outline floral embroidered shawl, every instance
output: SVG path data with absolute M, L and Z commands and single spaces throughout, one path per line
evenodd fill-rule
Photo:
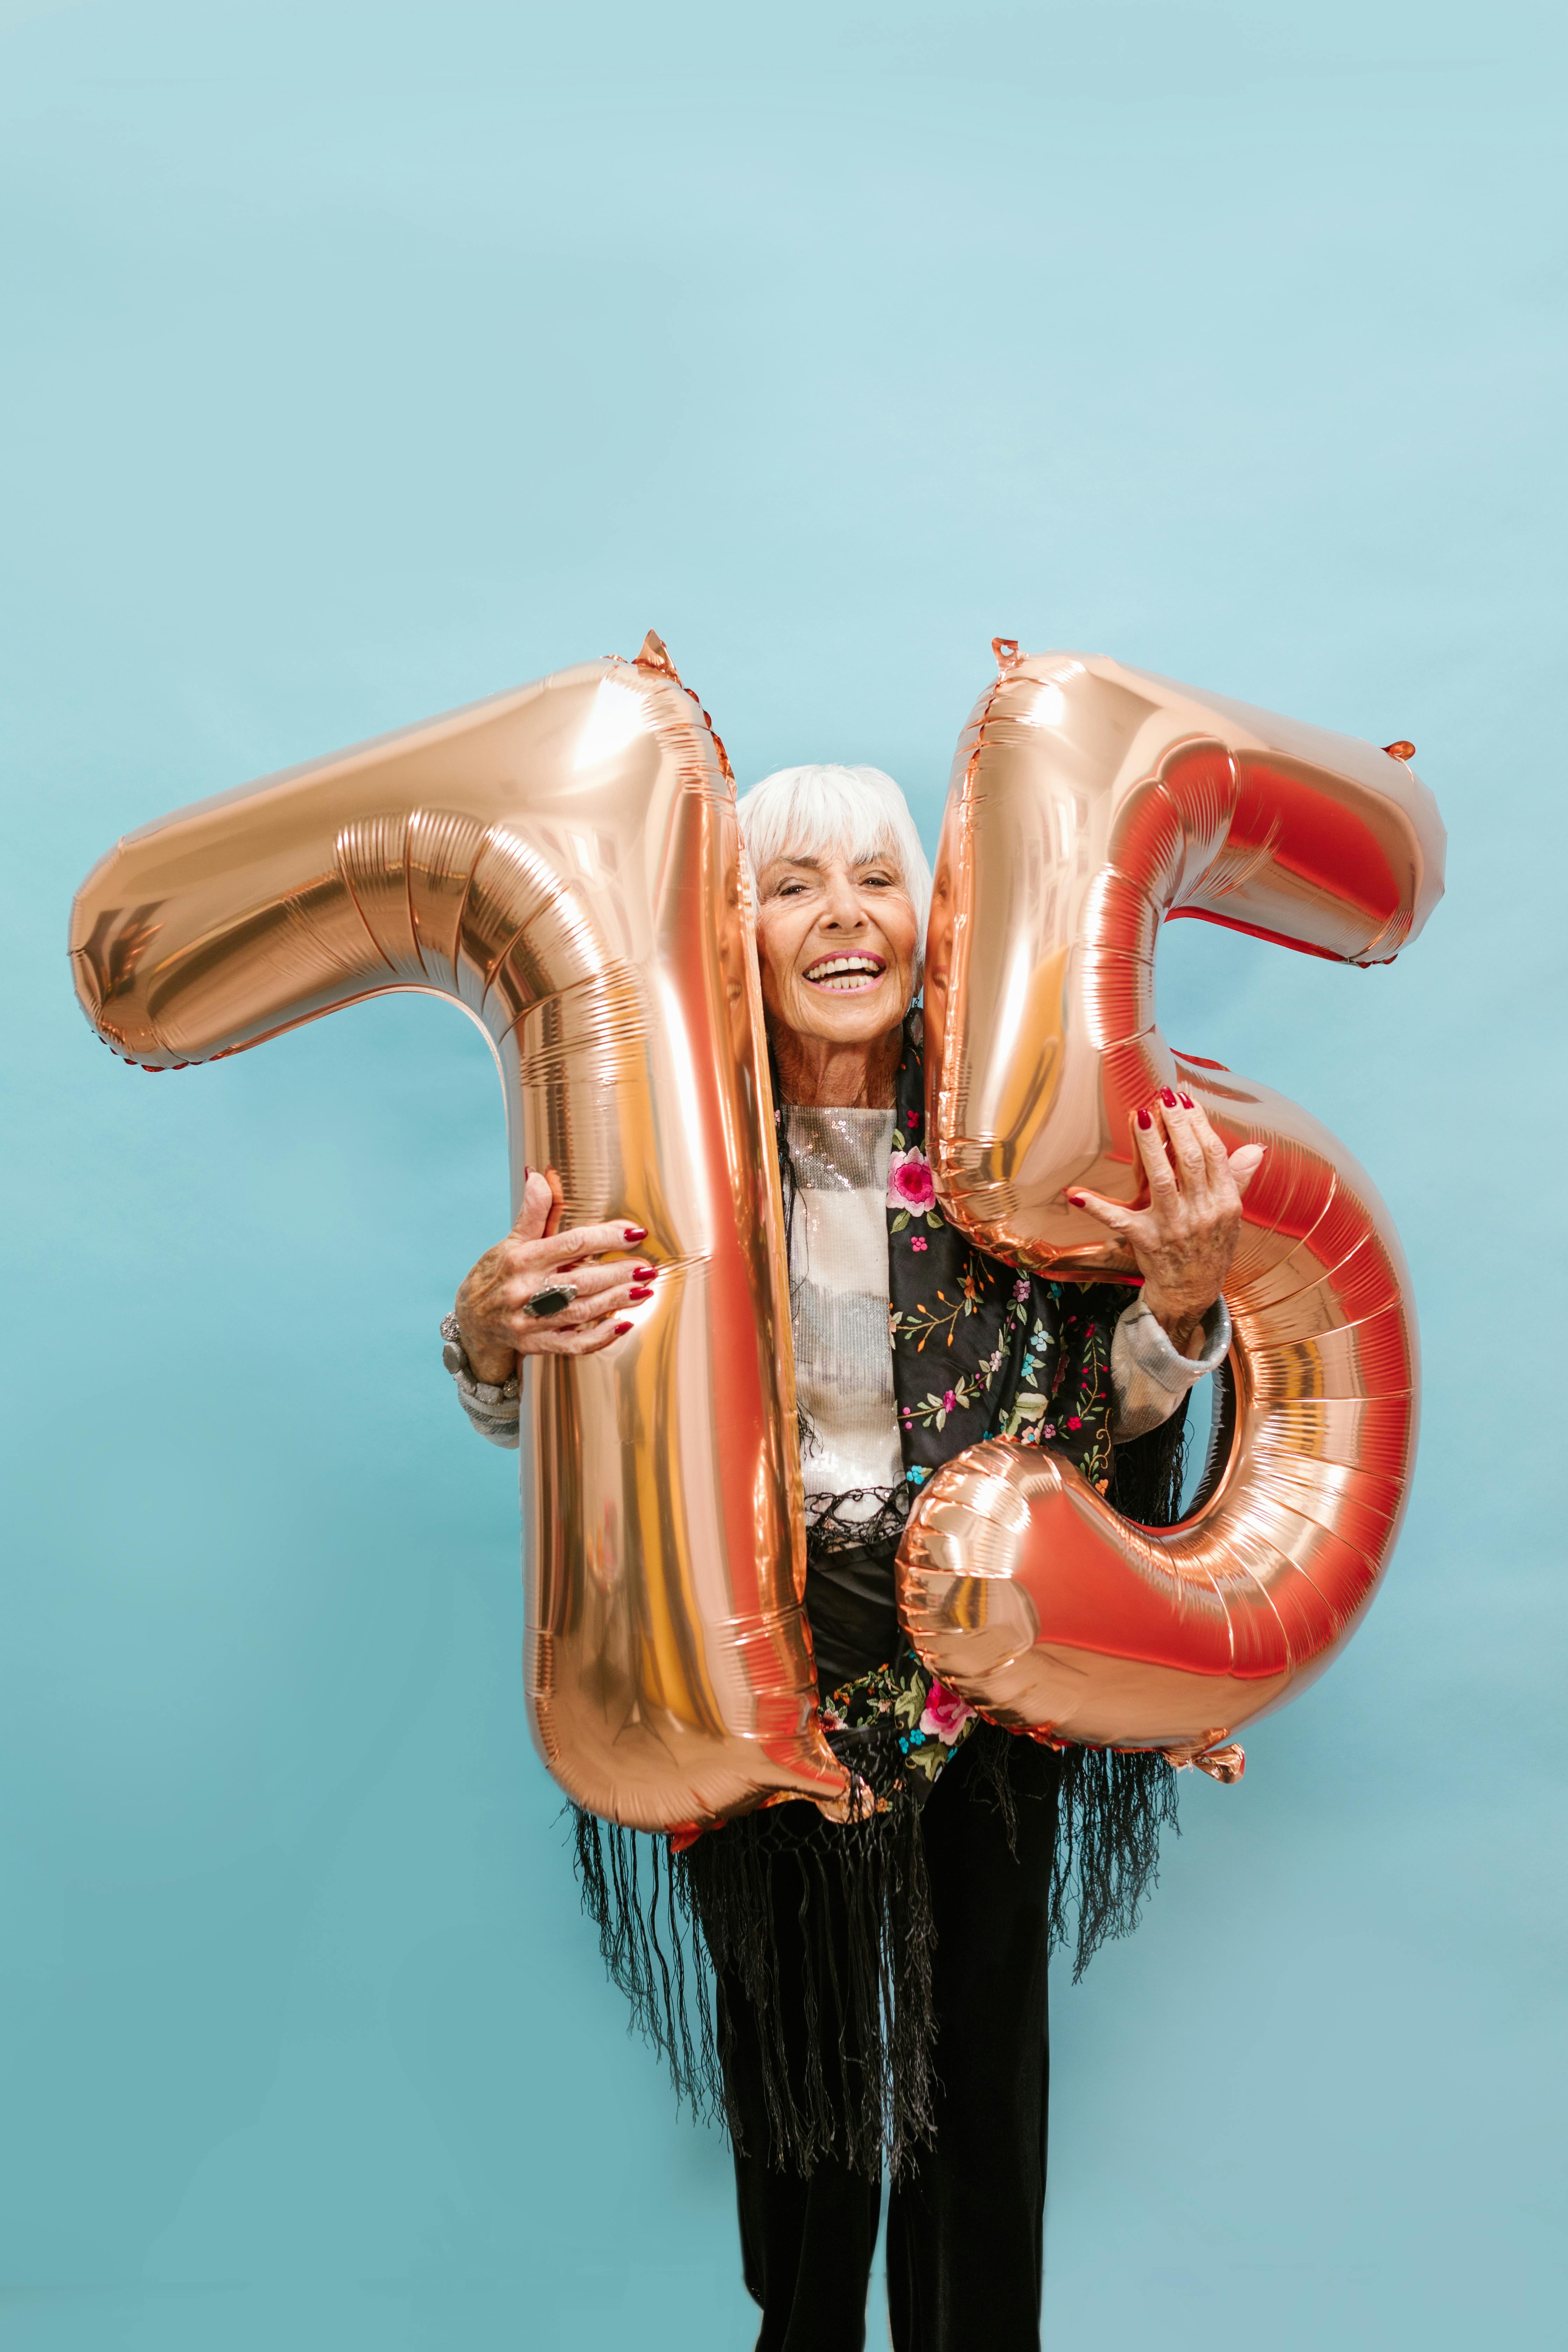
M 889 1267 L 894 1379 L 907 1477 L 914 1487 L 964 1448 L 996 1435 L 1049 1447 L 1073 1462 L 1103 1494 L 1112 1472 L 1110 1348 L 1115 1324 L 1133 1296 L 1127 1285 L 1060 1283 L 1026 1273 L 974 1247 L 939 1213 L 923 1144 L 923 1070 L 918 1013 L 912 1013 L 897 1076 L 896 1121 L 889 1188 Z

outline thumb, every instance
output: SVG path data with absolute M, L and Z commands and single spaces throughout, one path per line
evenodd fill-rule
M 525 1170 L 525 1178 L 519 1212 L 512 1229 L 512 1237 L 524 1242 L 537 1241 L 546 1235 L 551 1217 L 555 1208 L 555 1196 L 545 1175 L 536 1171 Z
M 1245 1196 L 1266 1155 L 1266 1147 L 1258 1144 L 1251 1144 L 1240 1148 L 1229 1155 L 1229 1166 L 1238 1194 Z

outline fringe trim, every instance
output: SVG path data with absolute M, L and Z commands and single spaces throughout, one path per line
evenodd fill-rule
M 798 1801 L 735 1820 L 673 1855 L 662 1838 L 632 1832 L 574 1809 L 577 1875 L 608 1971 L 631 2005 L 630 2029 L 648 2041 L 668 2065 L 679 2096 L 699 2118 L 719 2121 L 740 2147 L 739 2124 L 726 2093 L 723 2060 L 734 2029 L 731 2004 L 741 2000 L 752 2014 L 761 2048 L 772 2163 L 807 2177 L 828 2154 L 871 2179 L 886 2165 L 896 2179 L 934 2135 L 933 1924 L 917 1803 L 896 1793 L 886 1811 L 857 1824 L 833 1825 Z M 1161 1756 L 1071 1748 L 1062 1752 L 1049 1904 L 1050 1947 L 1071 1950 L 1076 1982 L 1102 1942 L 1131 1932 L 1157 1871 L 1160 1829 L 1176 1825 L 1176 1776 Z M 977 1801 L 999 1806 L 1016 1852 L 1015 1737 L 986 1726 L 971 1737 Z M 780 1985 L 779 1937 L 797 1922 L 802 1994 L 797 2009 Z
M 666 1838 L 626 1829 L 570 1805 L 574 1835 L 574 1864 L 584 1908 L 597 1927 L 600 1952 L 610 1979 L 626 1996 L 632 2011 L 627 2031 L 645 2039 L 667 2063 L 679 2101 L 699 2119 L 726 2119 L 726 2100 L 715 2035 L 713 1965 L 695 1912 L 688 1856 L 670 1853 Z
M 1049 1951 L 1071 1950 L 1073 1981 L 1079 1982 L 1101 1944 L 1132 1934 L 1138 1925 L 1144 1895 L 1157 1884 L 1161 1831 L 1167 1825 L 1180 1835 L 1177 1774 L 1160 1753 L 1068 1747 L 1060 1751 L 1056 1831 L 1049 1895 Z M 1001 1811 L 1010 1848 L 1016 1854 L 1016 1799 L 1010 1769 L 1018 1735 L 1000 1733 L 987 1725 L 970 1742 L 980 1778 L 979 1799 Z

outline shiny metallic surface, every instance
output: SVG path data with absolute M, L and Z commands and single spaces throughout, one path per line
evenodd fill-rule
M 600 1814 L 649 1830 L 709 1822 L 792 1794 L 837 1799 L 847 1785 L 820 1734 L 804 1592 L 804 1537 L 783 1230 L 752 916 L 727 760 L 706 719 L 652 636 L 636 663 L 602 660 L 177 813 L 122 840 L 78 893 L 69 940 L 79 996 L 99 1034 L 127 1059 L 161 1070 L 231 1054 L 370 995 L 405 988 L 449 997 L 490 1039 L 505 1092 L 515 1213 L 526 1164 L 559 1172 L 565 1224 L 624 1218 L 645 1229 L 660 1279 L 627 1337 L 595 1356 L 529 1359 L 522 1412 L 527 1700 L 535 1745 L 567 1795 Z
M 1415 1454 L 1418 1403 L 1417 1341 L 1407 1277 L 1393 1223 L 1366 1175 L 1330 1133 L 1287 1099 L 1165 1044 L 1154 1014 L 1155 948 L 1163 920 L 1194 916 L 1337 961 L 1386 962 L 1415 935 L 1442 892 L 1444 827 L 1401 742 L 1384 751 L 1091 656 L 1030 656 L 999 640 L 998 672 L 961 738 L 942 832 L 927 950 L 927 1142 L 943 1212 L 984 1247 L 1062 1276 L 1132 1272 L 1131 1261 L 1064 1193 L 1081 1187 L 1131 1204 L 1142 1199 L 1131 1121 L 1159 1087 L 1175 1085 L 1199 1100 L 1229 1146 L 1266 1143 L 1226 1294 L 1235 1327 L 1236 1433 L 1226 1472 L 1203 1508 L 1179 1528 L 1154 1533 L 1121 1519 L 1073 1468 L 1005 1440 L 969 1449 L 923 1489 L 900 1553 L 900 1612 L 924 1661 L 974 1705 L 1013 1727 L 1066 1742 L 1162 1749 L 1233 1780 L 1241 1767 L 1227 1733 L 1302 1689 L 1345 1642 L 1368 1603 L 1395 1541 Z

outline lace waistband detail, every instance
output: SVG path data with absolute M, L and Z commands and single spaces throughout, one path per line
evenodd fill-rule
M 853 1549 L 878 1549 L 898 1545 L 908 1519 L 912 1497 L 907 1481 L 894 1486 L 850 1489 L 834 1496 L 805 1496 L 805 1518 L 808 1554 L 825 1555 Z

